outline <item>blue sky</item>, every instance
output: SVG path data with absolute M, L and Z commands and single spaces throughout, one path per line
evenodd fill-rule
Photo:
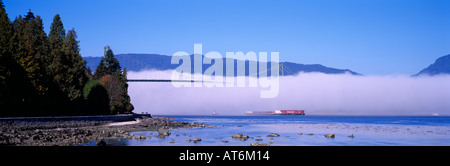
M 336 68 L 347 68 L 366 75 L 416 74 L 439 57 L 450 53 L 450 1 L 446 0 L 282 0 L 265 1 L 217 0 L 90 0 L 3 0 L 8 14 L 12 20 L 19 15 L 25 15 L 29 9 L 44 19 L 44 24 L 47 34 L 55 14 L 60 14 L 66 30 L 75 28 L 79 37 L 82 56 L 103 56 L 103 46 L 110 45 L 115 53 L 153 53 L 171 55 L 178 51 L 193 52 L 193 43 L 203 43 L 203 53 L 210 51 L 219 51 L 224 57 L 226 51 L 249 51 L 280 52 L 280 60 L 308 64 L 320 64 Z

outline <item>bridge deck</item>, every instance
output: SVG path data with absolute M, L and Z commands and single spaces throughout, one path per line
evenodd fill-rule
M 178 80 L 162 79 L 128 79 L 127 82 L 202 82 L 204 81 L 188 80 Z

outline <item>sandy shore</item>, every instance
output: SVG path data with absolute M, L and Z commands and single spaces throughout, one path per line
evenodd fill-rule
M 115 122 L 104 125 L 107 127 L 112 126 L 118 126 L 131 125 L 140 123 L 142 121 L 139 119 L 137 119 L 134 121 L 119 122 Z

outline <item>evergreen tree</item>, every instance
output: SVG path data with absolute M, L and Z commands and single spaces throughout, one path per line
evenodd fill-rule
M 27 77 L 38 93 L 40 95 L 44 95 L 47 89 L 44 85 L 47 79 L 43 77 L 46 72 L 45 69 L 44 59 L 47 54 L 47 36 L 43 29 L 43 25 L 42 20 L 40 16 L 34 17 L 33 13 L 30 11 L 24 20 L 20 18 L 15 20 L 14 26 L 15 34 L 18 40 L 18 47 L 14 55 L 15 59 L 24 69 L 27 73 Z
M 105 46 L 105 50 L 104 57 L 103 56 L 95 72 L 94 77 L 94 78 L 98 79 L 107 74 L 114 74 L 117 70 L 121 70 L 120 64 L 118 60 L 115 58 L 113 53 L 109 46 Z
M 4 8 L 3 2 L 1 0 L 0 3 L 0 88 L 2 88 L 0 92 L 5 92 L 3 91 L 6 85 L 6 80 L 9 74 L 10 70 L 7 66 L 10 63 L 11 55 L 9 46 L 12 35 L 12 26 L 7 14 Z M 4 93 L 0 93 L 1 96 Z
M 29 11 L 25 17 L 24 19 L 26 23 L 27 22 L 28 22 L 34 19 L 35 19 L 34 13 L 31 12 L 31 9 L 29 9 Z
M 19 106 L 25 109 L 33 110 L 35 114 L 42 114 L 42 111 L 47 111 L 49 107 L 51 99 L 49 99 L 47 95 L 48 89 L 48 79 L 45 68 L 45 63 L 44 59 L 48 52 L 48 47 L 47 36 L 43 29 L 43 24 L 40 16 L 35 16 L 30 10 L 24 20 L 21 15 L 17 18 L 16 18 L 13 24 L 14 33 L 12 38 L 11 47 L 12 58 L 20 67 L 16 71 L 19 73 L 23 71 L 22 75 L 17 75 L 18 83 L 22 84 L 20 88 L 15 90 L 21 102 Z
M 14 28 L 12 28 L 16 25 L 12 25 L 4 9 L 4 6 L 1 0 L 0 1 L 1 6 L 0 13 L 0 33 L 1 37 L 0 52 L 0 66 L 0 81 L 0 116 L 24 116 L 25 110 L 30 107 L 29 100 L 35 90 L 27 78 L 27 74 L 25 70 L 22 65 L 18 63 L 17 58 L 18 53 L 24 53 L 25 49 L 22 47 L 22 52 L 18 51 L 20 46 L 17 34 Z M 22 18 L 20 15 L 19 17 L 21 20 Z M 15 22 L 17 22 L 17 18 Z
M 4 8 L 3 2 L 0 0 L 0 37 L 1 35 L 0 42 L 0 56 L 1 56 L 7 52 L 9 52 L 9 48 L 8 48 L 12 34 L 12 26 L 9 18 Z
M 75 30 L 65 31 L 60 15 L 55 15 L 48 37 L 43 29 L 43 23 L 40 16 L 36 16 L 30 10 L 24 17 L 20 15 L 11 23 L 5 10 L 2 0 L 0 0 L 0 116 L 29 116 L 79 114 L 130 113 L 133 109 L 127 90 L 128 86 L 125 67 L 122 71 L 119 63 L 109 46 L 105 47 L 105 55 L 98 66 L 94 77 L 90 69 L 86 67 L 86 61 L 81 57 L 79 43 Z M 101 79 L 101 81 L 107 88 L 92 78 Z
M 107 50 L 105 56 L 105 64 L 108 70 L 106 71 L 110 74 L 114 74 L 117 70 L 121 70 L 121 67 L 119 61 L 115 58 L 113 53 L 109 46 L 107 46 Z
M 90 81 L 91 80 L 95 78 L 94 77 L 91 69 L 89 66 L 86 66 L 86 70 L 85 71 L 86 75 Z
M 50 28 L 49 39 L 57 39 L 57 41 L 61 41 L 61 45 L 65 37 L 65 32 L 64 27 L 59 14 L 56 14 L 53 19 L 53 23 L 52 23 Z
M 64 105 L 66 105 L 69 100 L 65 91 L 65 86 L 68 84 L 64 84 L 65 80 L 65 75 L 67 71 L 67 65 L 63 65 L 63 63 L 68 61 L 63 59 L 64 56 L 62 47 L 63 47 L 65 36 L 65 30 L 59 14 L 56 14 L 53 19 L 53 23 L 51 24 L 49 36 L 48 38 L 49 42 L 49 50 L 50 48 L 49 54 L 45 60 L 46 64 L 47 73 L 50 77 L 49 84 L 50 82 L 49 95 L 58 103 L 53 106 L 59 106 L 61 110 L 64 109 Z
M 53 23 L 51 24 L 49 36 L 49 43 L 50 53 L 46 61 L 47 61 L 47 69 L 49 70 L 49 74 L 53 76 L 54 76 L 54 81 L 57 82 L 61 81 L 62 77 L 61 78 L 61 73 L 66 72 L 63 70 L 65 70 L 62 65 L 63 62 L 62 57 L 63 52 L 62 51 L 62 47 L 64 42 L 65 36 L 65 30 L 59 14 L 56 14 L 53 19 Z
M 8 114 L 12 110 L 7 110 L 8 105 L 10 105 L 14 102 L 15 96 L 12 90 L 14 81 L 11 79 L 14 71 L 13 67 L 15 63 L 12 58 L 10 45 L 12 36 L 12 26 L 4 7 L 3 2 L 0 0 L 0 111 L 0 115 L 4 115 Z
M 125 67 L 122 72 L 119 61 L 115 58 L 113 53 L 109 46 L 105 46 L 105 54 L 102 58 L 94 74 L 94 78 L 101 79 L 100 81 L 110 93 L 112 92 L 112 89 L 114 89 L 114 94 L 110 94 L 116 96 L 118 92 L 120 99 L 115 101 L 116 98 L 110 96 L 110 105 L 113 113 L 131 113 L 134 108 L 130 101 L 130 98 L 128 94 L 127 73 Z M 113 75 L 117 82 L 119 87 L 110 88 L 104 83 L 108 82 L 105 80 L 112 80 L 109 75 Z M 108 78 L 103 76 L 108 75 Z M 112 83 L 108 83 L 111 84 L 116 84 Z
M 63 57 L 68 59 L 63 59 L 63 66 L 67 67 L 67 71 L 65 73 L 64 77 L 64 81 L 65 81 L 61 87 L 65 88 L 64 90 L 67 96 L 70 101 L 81 99 L 82 95 L 82 90 L 85 84 L 88 80 L 86 73 L 86 61 L 81 57 L 80 53 L 79 45 L 79 41 L 77 41 L 77 35 L 74 29 L 71 29 L 68 33 L 64 41 L 63 48 L 63 52 L 64 56 Z
M 103 76 L 107 74 L 108 74 L 106 66 L 104 61 L 106 60 L 103 57 L 100 61 L 100 62 L 95 71 L 93 76 L 95 80 L 96 79 L 100 79 Z
M 121 100 L 120 104 L 118 108 L 119 113 L 131 113 L 133 109 L 134 111 L 134 107 L 131 103 L 131 100 L 129 95 L 128 94 L 127 74 L 127 73 L 125 66 L 122 72 L 118 71 L 117 71 L 115 75 L 118 80 L 119 80 L 119 84 L 121 91 Z

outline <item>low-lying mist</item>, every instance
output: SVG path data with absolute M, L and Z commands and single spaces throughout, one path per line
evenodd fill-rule
M 218 115 L 245 115 L 245 111 L 270 111 L 282 109 L 303 109 L 307 115 L 430 115 L 434 114 L 445 115 L 450 115 L 450 75 L 412 77 L 404 75 L 374 76 L 358 76 L 345 74 L 299 73 L 298 75 L 280 77 L 278 97 L 272 98 L 260 98 L 261 87 L 215 87 L 211 88 L 205 87 L 183 87 L 177 88 L 167 82 L 130 82 L 128 91 L 136 113 L 146 112 L 158 115 L 211 115 L 215 110 Z M 170 79 L 172 71 L 153 71 L 129 72 L 128 79 Z

